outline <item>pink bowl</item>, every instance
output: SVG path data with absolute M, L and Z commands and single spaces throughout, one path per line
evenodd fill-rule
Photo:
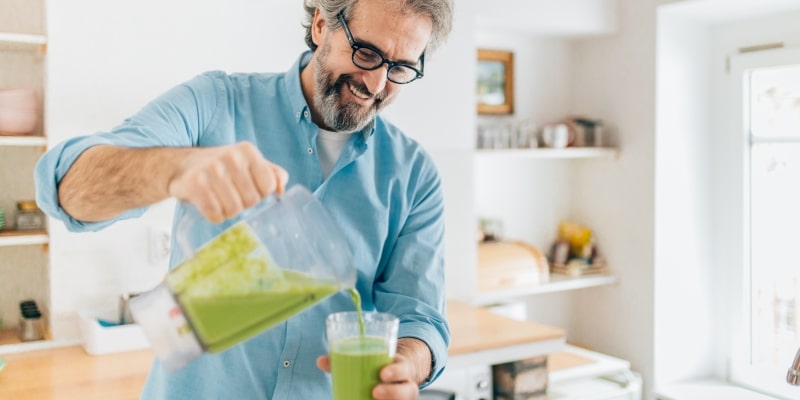
M 24 135 L 31 134 L 36 127 L 37 117 L 37 101 L 35 89 L 0 89 L 0 135 Z

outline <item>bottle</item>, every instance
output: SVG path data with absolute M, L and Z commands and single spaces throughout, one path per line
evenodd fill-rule
M 130 306 L 133 318 L 143 329 L 157 355 L 167 370 L 174 371 L 205 352 L 218 353 L 274 326 L 338 291 L 354 287 L 356 277 L 352 254 L 343 235 L 322 204 L 305 188 L 297 184 L 280 196 L 271 196 L 238 217 L 217 225 L 209 224 L 192 206 L 177 226 L 175 239 L 186 258 L 170 271 L 159 286 L 130 300 Z
M 44 215 L 37 205 L 35 201 L 31 200 L 19 201 L 16 203 L 17 211 L 15 221 L 16 230 L 40 230 L 44 229 L 45 223 L 45 219 Z

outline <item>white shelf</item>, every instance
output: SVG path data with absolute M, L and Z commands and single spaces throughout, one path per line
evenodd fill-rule
M 524 158 L 539 159 L 579 159 L 602 158 L 615 158 L 619 155 L 617 148 L 597 147 L 572 147 L 563 149 L 545 148 L 515 149 L 478 149 L 475 154 L 480 157 Z
M 0 32 L 0 44 L 25 45 L 43 45 L 47 43 L 47 38 L 43 35 L 30 34 L 16 33 Z
M 28 342 L 24 342 L 9 344 L 0 344 L 0 355 L 36 351 L 67 347 L 79 345 L 83 342 L 79 339 L 67 340 L 46 340 L 40 340 Z
M 47 138 L 42 136 L 0 136 L 0 146 L 47 146 Z
M 549 282 L 536 285 L 532 285 L 523 287 L 514 287 L 491 291 L 479 292 L 472 302 L 473 305 L 480 306 L 484 306 L 501 303 L 517 298 L 533 295 L 566 291 L 614 284 L 618 282 L 618 278 L 611 275 L 593 275 L 573 277 L 557 274 L 550 274 L 550 278 Z
M 49 237 L 44 231 L 34 231 L 29 233 L 25 233 L 10 231 L 0 231 L 0 247 L 7 246 L 17 246 L 30 245 L 45 244 L 49 243 Z

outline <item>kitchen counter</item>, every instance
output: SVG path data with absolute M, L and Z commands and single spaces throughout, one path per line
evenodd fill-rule
M 48 350 L 2 355 L 7 364 L 0 374 L 0 399 L 35 399 L 39 400 L 56 399 L 61 400 L 82 399 L 138 399 L 154 356 L 150 349 L 95 356 L 88 355 L 80 345 Z M 452 301 L 448 305 L 448 318 L 450 322 L 452 337 L 450 349 L 448 367 L 454 367 L 504 362 L 558 352 L 564 346 L 565 334 L 563 330 L 533 323 L 517 321 L 491 313 L 487 310 Z
M 0 373 L 0 399 L 75 400 L 110 399 L 121 400 L 138 399 L 153 358 L 153 353 L 150 349 L 96 356 L 89 355 L 79 346 L 4 355 L 0 356 L 6 361 L 6 366 Z
M 566 332 L 561 329 L 535 323 L 519 321 L 493 313 L 486 309 L 472 306 L 456 301 L 449 301 L 447 305 L 451 334 L 451 341 L 448 353 L 448 368 L 472 367 L 471 366 L 503 363 L 555 353 L 563 349 L 566 339 Z

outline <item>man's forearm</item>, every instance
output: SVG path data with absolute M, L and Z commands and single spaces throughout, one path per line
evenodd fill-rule
M 170 148 L 126 148 L 103 145 L 89 148 L 80 155 L 60 182 L 58 188 L 59 203 L 64 210 L 74 218 L 84 221 L 100 221 L 110 219 L 128 210 L 149 205 L 168 198 L 168 184 L 176 170 L 176 165 L 192 149 Z
M 400 338 L 398 341 L 397 353 L 407 357 L 414 364 L 416 372 L 415 380 L 418 385 L 422 385 L 427 380 L 431 373 L 432 361 L 431 351 L 426 343 L 418 339 L 407 337 L 405 338 Z

